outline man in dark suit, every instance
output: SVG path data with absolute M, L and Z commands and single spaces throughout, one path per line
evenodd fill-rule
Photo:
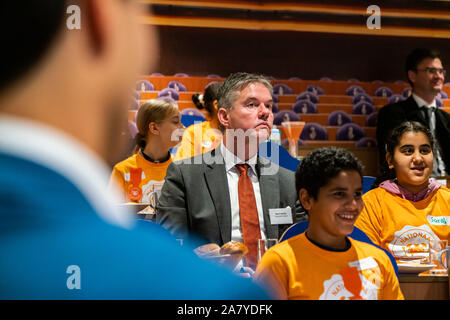
M 381 108 L 378 114 L 377 127 L 377 139 L 381 166 L 385 161 L 385 142 L 391 130 L 404 121 L 418 121 L 430 128 L 436 141 L 436 145 L 434 157 L 434 167 L 432 176 L 442 176 L 450 174 L 450 114 L 436 107 L 436 96 L 442 89 L 446 72 L 443 68 L 439 53 L 436 51 L 425 49 L 416 49 L 407 57 L 406 66 L 408 80 L 412 87 L 412 94 L 408 99 Z
M 229 76 L 224 82 L 219 90 L 218 117 L 223 135 L 223 142 L 215 149 L 202 155 L 171 164 L 168 168 L 158 207 L 157 221 L 178 237 L 185 238 L 192 236 L 200 237 L 202 242 L 212 242 L 221 245 L 231 240 L 243 242 L 247 245 L 250 239 L 245 239 L 242 223 L 243 216 L 240 196 L 242 192 L 239 186 L 240 173 L 237 165 L 244 163 L 249 164 L 248 175 L 252 182 L 259 223 L 259 229 L 251 239 L 255 243 L 258 238 L 279 238 L 282 227 L 294 223 L 293 213 L 296 199 L 294 173 L 278 166 L 263 158 L 258 156 L 258 145 L 269 137 L 273 125 L 272 100 L 272 86 L 263 76 L 238 72 Z

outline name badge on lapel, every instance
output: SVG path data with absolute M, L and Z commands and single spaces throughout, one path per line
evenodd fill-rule
M 292 211 L 291 207 L 287 206 L 286 208 L 279 208 L 269 209 L 269 213 L 270 221 L 272 225 L 283 224 L 293 224 Z

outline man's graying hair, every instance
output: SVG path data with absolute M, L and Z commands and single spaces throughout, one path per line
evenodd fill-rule
M 273 94 L 273 88 L 268 79 L 261 75 L 240 72 L 238 73 L 234 73 L 228 76 L 222 84 L 218 92 L 218 107 L 223 108 L 228 110 L 231 109 L 234 103 L 238 96 L 238 93 L 246 87 L 250 83 L 258 82 L 262 84 L 267 87 L 271 94 Z

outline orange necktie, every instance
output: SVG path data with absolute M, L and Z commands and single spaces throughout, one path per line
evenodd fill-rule
M 247 266 L 255 269 L 257 264 L 257 240 L 261 238 L 260 228 L 255 196 L 251 179 L 248 177 L 247 172 L 249 167 L 248 164 L 239 164 L 235 166 L 238 170 L 240 175 L 238 183 L 238 195 L 240 215 L 240 220 L 244 243 L 247 247 L 249 251 L 246 257 Z

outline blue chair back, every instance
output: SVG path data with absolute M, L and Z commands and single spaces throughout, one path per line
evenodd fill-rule
M 376 179 L 376 177 L 370 176 L 363 176 L 363 194 L 371 190 L 371 188 Z
M 186 128 L 194 124 L 205 121 L 205 118 L 197 115 L 182 114 L 184 115 L 181 115 L 181 121 L 185 128 Z
M 352 232 L 349 237 L 356 240 L 370 244 L 382 250 L 386 253 L 390 260 L 393 266 L 395 272 L 398 278 L 398 267 L 395 259 L 390 252 L 383 248 L 373 243 L 367 235 L 363 231 L 356 227 L 354 227 Z M 289 227 L 283 234 L 280 238 L 279 242 L 284 241 L 292 237 L 303 233 L 307 230 L 309 225 L 309 221 L 301 221 Z

